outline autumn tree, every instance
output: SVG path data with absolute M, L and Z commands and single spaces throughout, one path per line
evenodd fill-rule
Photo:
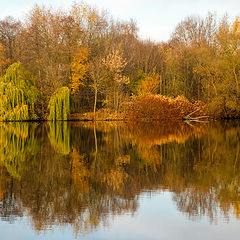
M 6 57 L 6 53 L 5 49 L 2 45 L 1 43 L 0 45 L 0 70 L 1 68 L 0 73 L 0 77 L 2 77 L 4 72 L 5 67 L 8 63 L 9 62 L 7 58 Z
M 107 57 L 102 60 L 107 69 L 109 74 L 108 75 L 110 83 L 110 88 L 112 85 L 113 95 L 113 108 L 115 112 L 119 112 L 120 104 L 123 97 L 123 85 L 129 83 L 129 78 L 124 75 L 123 72 L 124 69 L 127 64 L 127 61 L 121 57 L 119 50 L 115 50 L 108 54 Z
M 215 34 L 215 40 L 214 44 L 208 47 L 198 49 L 198 63 L 194 67 L 194 73 L 201 81 L 202 91 L 204 99 L 208 104 L 210 112 L 214 115 L 219 117 L 220 116 L 229 117 L 238 116 L 239 108 L 239 69 L 240 65 L 239 58 L 239 51 L 238 47 L 239 43 L 239 21 L 237 17 L 233 23 L 229 23 L 226 18 L 223 18 Z
M 6 17 L 2 20 L 0 20 L 0 42 L 3 47 L 4 47 L 6 56 L 6 59 L 9 59 L 9 64 L 11 64 L 16 61 L 20 59 L 18 59 L 19 55 L 19 41 L 18 37 L 20 32 L 22 28 L 22 23 L 19 21 L 10 16 L 9 16 L 7 17 Z
M 136 94 L 141 96 L 149 94 L 158 94 L 160 92 L 161 82 L 160 75 L 154 71 L 154 72 L 151 73 L 146 75 L 147 76 L 143 78 L 137 87 L 137 90 L 135 91 L 138 93 Z
M 46 114 L 46 111 L 49 97 L 59 88 L 68 85 L 70 81 L 71 71 L 71 66 L 73 58 L 79 48 L 80 39 L 82 38 L 82 27 L 74 20 L 73 16 L 71 16 L 62 11 L 56 11 L 42 7 L 36 6 L 32 9 L 25 22 L 25 27 L 21 33 L 22 45 L 22 52 L 21 59 L 25 66 L 33 72 L 37 79 L 37 84 L 41 94 L 41 101 L 42 115 Z
M 89 54 L 87 49 L 85 48 L 81 48 L 76 54 L 73 58 L 73 60 L 71 64 L 71 68 L 70 85 L 71 88 L 73 93 L 75 93 L 78 89 L 80 85 L 84 85 L 84 80 L 86 77 L 88 70 L 89 66 L 88 61 L 88 56 Z
M 217 19 L 215 14 L 209 12 L 205 18 L 202 18 L 198 16 L 191 16 L 186 18 L 178 24 L 173 33 L 172 34 L 171 39 L 173 39 L 178 42 L 183 44 L 186 46 L 188 46 L 194 43 L 200 46 L 204 44 L 210 45 L 214 43 L 214 35 L 217 29 Z
M 94 115 L 98 107 L 105 107 L 114 112 L 119 112 L 123 101 L 128 100 L 130 95 L 159 94 L 176 97 L 181 94 L 190 100 L 200 99 L 207 102 L 212 113 L 217 112 L 219 116 L 237 116 L 239 111 L 240 77 L 239 71 L 240 67 L 239 56 L 239 21 L 237 17 L 232 23 L 225 17 L 219 20 L 215 14 L 208 13 L 206 17 L 192 16 L 186 18 L 177 25 L 168 42 L 157 43 L 150 40 L 141 40 L 138 36 L 138 29 L 136 23 L 132 20 L 128 21 L 114 20 L 109 13 L 82 2 L 73 4 L 70 10 L 56 9 L 35 5 L 24 20 L 20 22 L 11 17 L 0 20 L 0 55 L 1 75 L 3 75 L 9 64 L 20 60 L 25 69 L 31 72 L 36 80 L 36 86 L 40 93 L 37 105 L 37 112 L 42 119 L 48 115 L 48 105 L 50 97 L 56 93 L 56 88 L 69 87 L 73 94 L 72 109 L 73 113 L 82 113 L 94 110 Z
M 94 114 L 94 118 L 96 118 L 96 113 L 98 96 L 99 92 L 102 93 L 104 92 L 105 74 L 104 67 L 103 63 L 101 58 L 97 58 L 93 59 L 89 66 L 89 73 L 91 78 L 93 82 L 91 86 L 94 90 L 94 105 L 93 110 Z
M 35 110 L 35 105 L 37 101 L 38 93 L 35 84 L 35 80 L 31 73 L 24 69 L 21 63 L 18 62 L 13 64 L 7 69 L 6 73 L 0 80 L 0 120 L 7 121 L 35 120 L 37 117 Z

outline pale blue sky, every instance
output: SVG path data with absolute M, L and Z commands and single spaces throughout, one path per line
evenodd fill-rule
M 114 17 L 121 19 L 128 20 L 132 17 L 137 23 L 140 31 L 139 32 L 140 37 L 145 38 L 149 38 L 156 41 L 165 41 L 169 39 L 171 33 L 177 24 L 187 16 L 194 15 L 206 16 L 207 11 L 216 12 L 219 17 L 226 13 L 232 18 L 240 14 L 240 0 L 116 0 L 118 1 L 110 0 L 86 0 L 84 1 L 99 8 L 108 10 Z M 69 7 L 73 2 L 73 0 L 0 0 L 0 18 L 10 15 L 20 18 L 24 17 L 24 14 L 28 12 L 35 3 L 49 5 L 56 7 Z

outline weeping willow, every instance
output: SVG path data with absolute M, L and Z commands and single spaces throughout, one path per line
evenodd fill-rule
M 20 123 L 0 123 L 0 166 L 5 167 L 8 172 L 13 178 L 17 179 L 21 179 L 22 175 L 27 171 L 35 164 L 36 160 L 36 153 L 38 150 L 38 144 L 34 134 L 36 126 L 36 123 L 31 124 L 25 123 Z
M 70 112 L 70 92 L 69 88 L 65 87 L 61 87 L 63 88 L 58 89 L 57 93 L 53 96 L 50 99 L 48 107 L 50 111 L 49 120 L 53 121 L 60 120 L 67 120 L 68 113 Z
M 16 121 L 33 120 L 37 118 L 34 110 L 34 106 L 37 99 L 38 92 L 35 86 L 35 83 L 33 77 L 29 72 L 25 70 L 20 62 L 18 62 L 13 64 L 7 69 L 6 73 L 0 80 L 0 121 Z
M 64 155 L 66 155 L 70 153 L 71 151 L 71 137 L 70 130 L 68 126 L 67 122 L 49 122 L 50 128 L 48 135 L 51 145 L 53 146 L 56 151 Z

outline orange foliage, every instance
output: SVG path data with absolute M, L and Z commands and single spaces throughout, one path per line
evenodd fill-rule
M 108 186 L 112 187 L 114 191 L 119 191 L 122 186 L 123 188 L 124 183 L 124 179 L 125 181 L 128 177 L 128 175 L 121 166 L 117 166 L 116 168 L 112 169 L 108 173 L 104 175 L 103 180 L 103 181 L 107 183 Z
M 86 165 L 84 161 L 84 155 L 80 155 L 75 148 L 73 148 L 72 157 L 72 173 L 74 182 L 77 187 L 83 192 L 88 193 L 89 191 L 89 184 L 88 180 L 90 176 L 91 175 L 89 170 L 88 170 Z
M 161 81 L 160 76 L 160 74 L 159 74 L 154 71 L 154 72 L 150 74 L 142 80 L 140 84 L 138 85 L 137 90 L 137 95 L 141 95 L 139 96 L 150 94 L 157 94 L 157 93 L 159 90 Z
M 178 96 L 177 98 L 172 98 L 160 95 L 148 95 L 146 96 L 140 96 L 135 98 L 130 102 L 126 104 L 126 118 L 135 119 L 170 120 L 178 120 L 183 119 L 183 117 L 189 114 L 198 109 L 201 109 L 197 113 L 192 115 L 192 117 L 201 116 L 205 115 L 206 107 L 204 103 L 200 101 L 196 101 L 192 103 L 182 96 Z
M 233 202 L 233 210 L 234 214 L 238 220 L 239 218 L 240 220 L 240 203 L 238 202 Z
M 173 122 L 169 121 L 159 122 L 160 121 L 154 122 L 145 122 L 139 121 L 141 122 L 129 122 L 126 124 L 128 136 L 129 139 L 139 144 L 145 144 L 151 147 L 157 145 L 162 145 L 168 143 L 175 142 L 180 143 L 184 143 L 192 136 L 199 138 L 203 136 L 206 132 L 204 124 L 193 125 L 196 127 L 189 127 L 189 125 L 181 121 Z
M 89 64 L 87 63 L 88 59 L 88 50 L 85 48 L 81 48 L 83 49 L 80 49 L 73 59 L 71 66 L 71 70 L 72 72 L 70 80 L 71 80 L 70 86 L 73 92 L 73 93 L 77 91 L 80 85 L 84 85 L 83 82 L 83 81 L 86 76 L 87 70 L 88 72 Z

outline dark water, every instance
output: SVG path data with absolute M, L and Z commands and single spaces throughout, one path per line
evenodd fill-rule
M 39 124 L 35 123 L 0 123 L 0 240 L 17 239 L 23 240 L 42 239 L 46 240 L 90 239 L 190 239 L 239 239 L 240 231 L 240 121 L 212 122 L 202 125 L 180 123 L 176 124 L 166 123 L 68 123 L 64 122 Z

